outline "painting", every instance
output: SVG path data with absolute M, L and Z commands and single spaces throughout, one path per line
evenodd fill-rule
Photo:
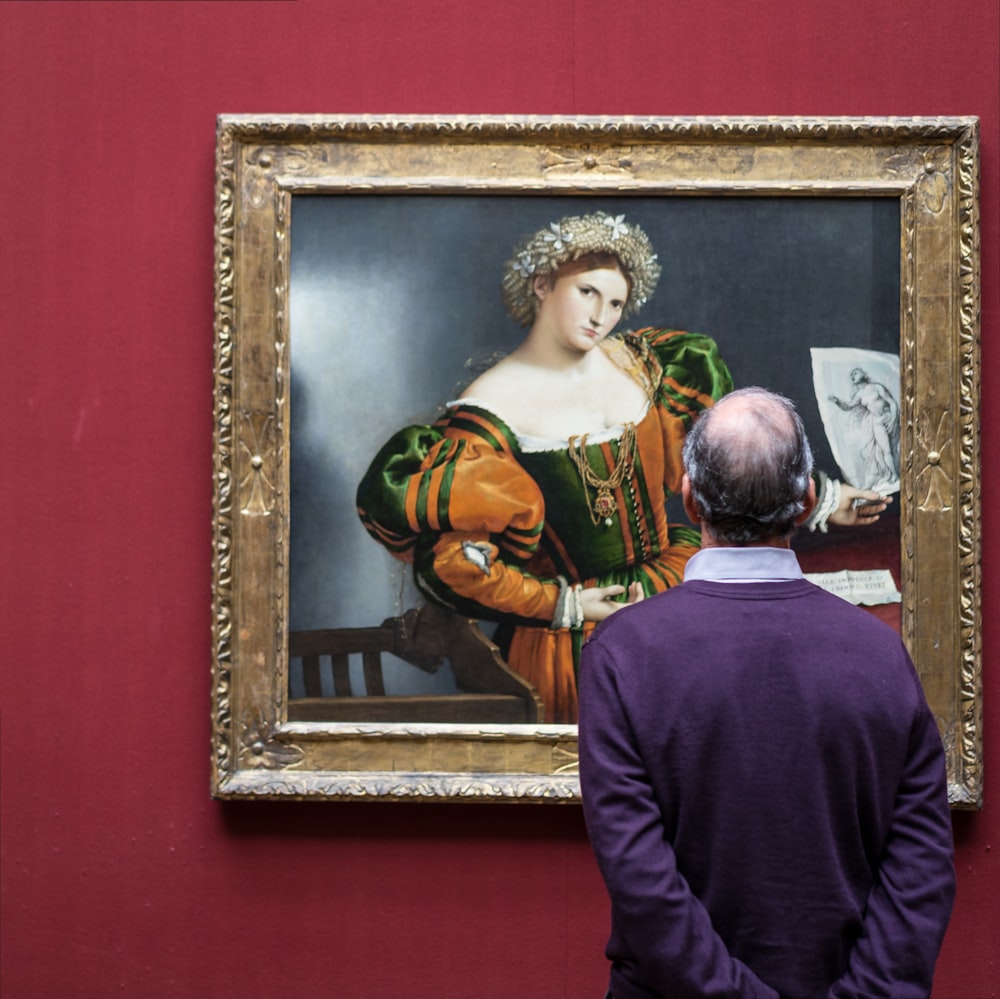
M 889 622 L 907 641 L 946 741 L 952 801 L 965 807 L 979 802 L 978 493 L 973 471 L 978 457 L 976 122 L 971 119 L 896 120 L 354 119 L 239 117 L 219 119 L 216 263 L 216 506 L 213 793 L 221 797 L 271 797 L 578 800 L 574 714 L 553 715 L 551 694 L 525 667 L 517 620 L 496 603 L 470 604 L 428 584 L 409 542 L 369 514 L 371 481 L 399 483 L 399 460 L 384 461 L 388 441 L 425 442 L 473 381 L 516 348 L 525 332 L 504 310 L 500 282 L 525 236 L 555 231 L 560 219 L 596 216 L 647 234 L 662 272 L 654 293 L 618 330 L 643 330 L 647 340 L 683 329 L 714 344 L 736 385 L 760 384 L 794 398 L 805 420 L 823 480 L 892 496 L 876 525 L 801 531 L 794 544 L 809 577 Z M 499 532 L 463 542 L 465 561 L 489 572 Z M 928 602 L 918 567 L 934 563 L 947 572 L 947 599 Z M 537 555 L 525 575 L 554 587 L 555 571 Z M 665 504 L 671 531 L 690 528 L 676 498 Z M 957 552 L 938 534 L 942 518 L 953 523 L 963 543 Z M 519 468 L 537 469 L 538 454 L 519 454 Z M 927 380 L 950 370 L 948 384 Z

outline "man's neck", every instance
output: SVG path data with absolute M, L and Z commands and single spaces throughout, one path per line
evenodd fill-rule
M 701 531 L 703 549 L 712 548 L 780 548 L 787 549 L 791 548 L 791 539 L 787 537 L 777 537 L 744 545 L 735 545 L 716 538 L 703 523 Z

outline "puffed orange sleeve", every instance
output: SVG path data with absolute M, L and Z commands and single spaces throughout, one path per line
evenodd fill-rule
M 417 585 L 429 599 L 477 617 L 535 623 L 551 621 L 561 589 L 557 580 L 539 578 L 524 568 L 537 550 L 544 524 L 544 501 L 538 486 L 516 459 L 516 439 L 501 421 L 481 408 L 461 406 L 432 427 L 409 427 L 395 435 L 377 455 L 358 489 L 358 512 L 367 530 L 396 557 L 413 562 Z
M 683 475 L 682 451 L 684 439 L 694 419 L 703 411 L 733 389 L 733 380 L 714 340 L 702 334 L 672 329 L 645 328 L 632 335 L 638 342 L 653 389 L 653 397 L 662 428 L 665 464 L 665 485 L 669 495 L 679 492 Z

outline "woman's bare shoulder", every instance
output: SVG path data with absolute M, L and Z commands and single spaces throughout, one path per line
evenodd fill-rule
M 462 396 L 463 401 L 482 406 L 504 421 L 516 435 L 544 435 L 545 422 L 539 422 L 540 416 L 548 410 L 546 404 L 554 387 L 545 380 L 546 372 L 515 358 L 507 357 L 476 379 L 467 387 Z
M 514 394 L 519 383 L 524 374 L 524 365 L 509 357 L 505 357 L 470 383 L 463 392 L 463 398 L 474 398 L 495 406 L 500 406 Z

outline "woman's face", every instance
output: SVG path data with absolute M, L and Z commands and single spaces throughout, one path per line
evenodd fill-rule
M 620 319 L 627 301 L 628 285 L 625 277 L 619 270 L 602 268 L 558 277 L 553 284 L 550 279 L 538 278 L 535 283 L 535 292 L 541 302 L 535 322 L 555 336 L 561 345 L 570 350 L 587 352 L 613 331 Z

